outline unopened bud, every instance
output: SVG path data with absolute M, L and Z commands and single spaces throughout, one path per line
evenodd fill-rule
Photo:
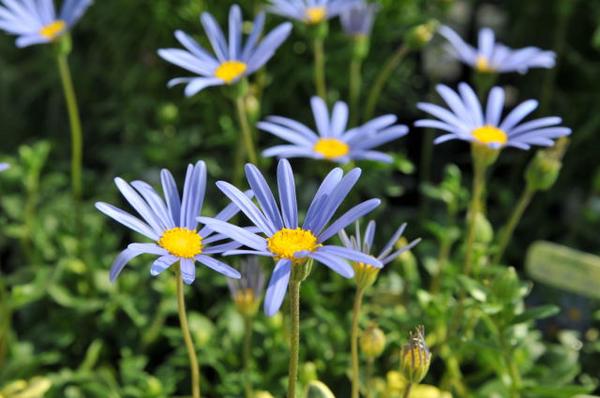
M 259 306 L 260 299 L 256 297 L 254 290 L 250 288 L 242 289 L 235 292 L 234 297 L 233 297 L 236 308 L 241 315 L 249 317 L 253 316 L 257 313 Z
M 422 48 L 430 42 L 433 36 L 437 29 L 439 24 L 437 20 L 431 20 L 427 22 L 414 27 L 407 33 L 406 40 L 406 44 L 409 48 L 414 50 Z
M 364 263 L 360 262 L 356 262 L 352 264 L 355 272 L 355 280 L 357 287 L 363 290 L 368 288 L 372 286 L 375 282 L 379 273 L 379 269 L 371 265 Z
M 417 384 L 421 382 L 428 372 L 431 360 L 431 354 L 425 342 L 424 327 L 422 326 L 418 326 L 415 331 L 409 334 L 409 342 L 403 347 L 401 352 L 400 367 L 402 373 L 408 382 L 413 384 Z
M 568 139 L 561 139 L 551 148 L 538 151 L 527 167 L 525 174 L 526 181 L 530 189 L 536 191 L 545 191 L 549 189 L 555 184 L 562 166 L 562 159 L 568 143 Z
M 253 398 L 274 398 L 274 396 L 270 393 L 267 391 L 257 391 L 253 393 Z
M 386 343 L 386 339 L 385 335 L 382 330 L 374 325 L 370 325 L 362 334 L 360 341 L 361 350 L 365 357 L 370 359 L 374 359 L 380 356 L 384 350 Z

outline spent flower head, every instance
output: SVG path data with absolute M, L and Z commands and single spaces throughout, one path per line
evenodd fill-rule
M 351 7 L 361 0 L 270 0 L 268 11 L 275 14 L 292 19 L 303 22 L 309 25 L 316 25 L 335 17 Z
M 291 119 L 279 116 L 269 116 L 266 120 L 257 124 L 258 128 L 289 142 L 291 144 L 274 146 L 265 150 L 263 156 L 285 158 L 303 157 L 317 159 L 322 159 L 344 164 L 352 160 L 372 160 L 388 163 L 392 162 L 392 157 L 384 153 L 374 150 L 374 148 L 408 134 L 408 126 L 396 124 L 397 117 L 393 115 L 385 115 L 374 119 L 358 127 L 347 130 L 349 109 L 347 103 L 340 101 L 336 102 L 330 115 L 325 101 L 319 97 L 314 97 L 310 100 L 317 129 L 317 133 L 306 125 Z
M 341 169 L 336 168 L 327 175 L 314 197 L 303 223 L 299 223 L 294 176 L 289 162 L 284 159 L 278 163 L 277 176 L 279 199 L 278 203 L 261 172 L 253 165 L 246 164 L 246 175 L 248 182 L 256 197 L 258 207 L 237 188 L 227 182 L 221 181 L 216 184 L 221 190 L 248 218 L 260 231 L 260 235 L 218 219 L 202 217 L 198 220 L 220 233 L 248 247 L 248 249 L 228 251 L 224 255 L 248 254 L 275 258 L 276 264 L 268 286 L 264 304 L 265 313 L 269 316 L 274 315 L 279 309 L 284 299 L 293 267 L 301 267 L 302 274 L 307 268 L 309 260 L 316 260 L 346 278 L 354 277 L 354 271 L 347 261 L 367 263 L 376 267 L 382 267 L 381 262 L 373 257 L 349 248 L 326 244 L 326 242 L 346 226 L 370 212 L 381 203 L 378 199 L 367 200 L 353 207 L 337 219 L 331 222 L 338 209 L 361 175 L 360 169 L 354 169 L 345 175 Z
M 206 12 L 201 15 L 201 22 L 215 54 L 211 54 L 189 35 L 179 30 L 175 32 L 175 37 L 185 49 L 158 49 L 159 56 L 169 62 L 198 75 L 194 77 L 186 77 L 171 79 L 167 86 L 172 87 L 179 84 L 186 84 L 185 92 L 186 96 L 192 96 L 208 87 L 234 84 L 244 77 L 251 75 L 267 63 L 290 34 L 292 27 L 291 23 L 284 23 L 279 25 L 261 39 L 265 22 L 265 13 L 261 11 L 255 19 L 253 25 L 253 30 L 244 42 L 242 32 L 242 19 L 241 10 L 237 4 L 230 7 L 228 41 L 212 15 Z
M 518 72 L 522 74 L 527 72 L 529 68 L 552 68 L 555 64 L 555 53 L 551 51 L 545 51 L 535 47 L 527 47 L 515 50 L 496 42 L 493 30 L 486 28 L 480 29 L 478 37 L 478 47 L 475 48 L 468 44 L 453 30 L 447 26 L 443 26 L 439 28 L 439 33 L 448 40 L 454 51 L 455 56 L 464 63 L 470 66 L 479 72 L 486 73 L 499 73 Z
M 558 117 L 545 117 L 521 123 L 523 119 L 535 110 L 538 106 L 538 101 L 530 99 L 520 104 L 502 119 L 505 96 L 504 90 L 499 87 L 493 87 L 489 94 L 486 107 L 484 112 L 481 104 L 472 88 L 467 83 L 460 83 L 457 92 L 444 85 L 437 85 L 437 91 L 447 104 L 449 109 L 430 103 L 420 103 L 416 106 L 421 110 L 430 114 L 438 119 L 426 119 L 415 122 L 415 126 L 438 129 L 447 132 L 435 140 L 436 144 L 456 139 L 467 141 L 484 145 L 492 149 L 500 149 L 504 147 L 513 147 L 525 150 L 529 149 L 532 145 L 543 146 L 552 146 L 556 138 L 571 134 L 571 129 L 560 126 L 562 119 Z
M 204 201 L 207 175 L 205 163 L 200 161 L 193 165 L 188 165 L 183 192 L 181 199 L 173 175 L 166 169 L 162 169 L 161 176 L 164 199 L 148 184 L 142 181 L 134 181 L 130 184 L 120 178 L 115 178 L 115 183 L 123 196 L 142 218 L 138 218 L 112 205 L 102 202 L 96 203 L 96 208 L 119 223 L 151 239 L 155 243 L 132 243 L 118 255 L 111 268 L 110 278 L 113 282 L 128 262 L 142 254 L 151 254 L 159 257 L 151 266 L 151 274 L 155 276 L 163 272 L 176 262 L 180 263 L 181 276 L 185 283 L 190 284 L 195 280 L 195 263 L 198 262 L 228 277 L 240 278 L 239 272 L 221 261 L 214 259 L 211 255 L 222 253 L 240 246 L 236 241 L 211 245 L 217 242 L 225 240 L 225 236 L 217 234 L 208 226 L 199 229 L 196 217 L 200 214 Z M 221 220 L 228 220 L 240 211 L 235 205 L 230 204 L 214 218 Z
M 421 239 L 416 239 L 409 243 L 402 245 L 397 245 L 408 224 L 402 224 L 396 231 L 381 250 L 378 255 L 372 254 L 373 248 L 373 243 L 376 231 L 376 224 L 372 219 L 362 235 L 358 221 L 355 225 L 355 234 L 349 237 L 343 229 L 338 233 L 340 239 L 345 247 L 358 251 L 375 258 L 381 262 L 383 267 L 398 257 L 410 250 L 419 243 Z M 359 262 L 354 262 L 353 266 L 355 273 L 355 279 L 358 287 L 364 289 L 373 285 L 381 268 L 373 266 L 367 263 Z
M 383 352 L 385 348 L 386 342 L 386 337 L 383 331 L 374 324 L 370 324 L 363 332 L 360 339 L 360 343 L 361 351 L 365 357 L 371 360 L 376 358 L 380 356 Z
M 265 275 L 256 255 L 243 259 L 240 269 L 241 279 L 227 279 L 228 285 L 232 298 L 239 313 L 245 316 L 254 316 L 258 310 L 261 299 L 264 292 L 265 282 Z
M 79 20 L 87 9 L 92 4 L 92 0 L 64 0 L 61 9 L 57 16 L 53 0 L 0 0 L 0 29 L 12 35 L 17 36 L 16 45 L 22 47 L 52 42 L 68 32 Z
M 425 340 L 424 326 L 420 325 L 414 331 L 409 333 L 409 340 L 407 344 L 403 346 L 401 351 L 400 366 L 401 372 L 408 382 L 413 384 L 417 384 L 421 382 L 428 372 L 431 361 L 431 354 Z
M 344 8 L 340 14 L 340 19 L 343 30 L 346 34 L 352 36 L 369 36 L 371 33 L 375 18 L 375 16 L 380 7 L 378 3 L 370 3 L 364 0 L 357 1 L 348 7 Z

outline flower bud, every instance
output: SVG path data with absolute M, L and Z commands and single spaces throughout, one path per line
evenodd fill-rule
M 377 278 L 379 271 L 379 269 L 371 265 L 360 262 L 356 262 L 352 264 L 355 272 L 355 281 L 358 288 L 363 290 L 368 288 L 374 284 Z
M 556 142 L 554 147 L 538 151 L 534 158 L 529 164 L 525 173 L 525 178 L 529 188 L 534 191 L 545 191 L 551 188 L 557 180 L 562 164 L 562 159 L 568 143 L 568 139 L 562 139 Z
M 401 349 L 400 370 L 407 381 L 413 384 L 417 384 L 421 382 L 428 372 L 431 360 L 431 354 L 425 342 L 424 330 L 424 326 L 418 326 L 414 332 L 410 332 L 409 337 L 409 342 Z
M 270 393 L 267 391 L 257 391 L 255 392 L 254 393 L 253 398 L 274 398 L 274 396 Z
M 386 339 L 385 335 L 381 329 L 374 325 L 371 325 L 364 331 L 361 337 L 360 342 L 360 347 L 362 352 L 366 358 L 370 359 L 374 359 L 380 356 L 384 350 L 386 343 Z
M 406 44 L 408 48 L 415 50 L 422 48 L 430 42 L 433 36 L 437 29 L 439 24 L 437 20 L 431 20 L 427 22 L 414 27 L 407 33 L 406 40 Z
M 236 308 L 241 315 L 249 317 L 254 316 L 257 312 L 259 307 L 260 299 L 255 296 L 254 290 L 250 288 L 241 289 L 236 292 L 233 297 L 234 302 Z

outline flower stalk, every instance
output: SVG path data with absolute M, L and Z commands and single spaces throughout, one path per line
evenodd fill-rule
M 68 56 L 71 51 L 71 40 L 69 35 L 65 35 L 57 42 L 56 49 L 56 58 L 63 89 L 69 119 L 71 136 L 71 174 L 72 192 L 77 204 L 80 201 L 82 193 L 82 171 L 83 149 L 83 136 L 80 117 L 75 90 L 68 61 Z
M 186 347 L 190 364 L 190 368 L 192 388 L 192 398 L 201 398 L 201 387 L 199 367 L 199 363 L 193 343 L 187 317 L 184 294 L 184 286 L 179 263 L 176 268 L 177 292 L 178 315 L 185 345 Z
M 254 139 L 251 127 L 249 121 L 248 113 L 245 101 L 245 94 L 247 91 L 247 87 L 248 83 L 245 80 L 239 83 L 240 87 L 238 92 L 235 94 L 234 99 L 237 115 L 242 133 L 244 145 L 247 158 L 251 163 L 256 164 L 258 159 L 257 156 L 254 143 Z
M 289 286 L 290 332 L 290 353 L 288 375 L 288 398 L 295 398 L 296 396 L 298 372 L 299 352 L 300 328 L 300 287 L 302 279 L 299 275 L 300 273 L 298 269 L 300 267 L 304 267 L 304 265 L 293 265 L 292 273 Z
M 360 372 L 358 348 L 359 322 L 363 296 L 364 296 L 364 288 L 357 287 L 354 300 L 352 315 L 351 338 L 351 347 L 352 369 L 352 381 L 351 398 L 359 398 L 360 382 Z
M 243 350 L 244 372 L 244 389 L 246 398 L 253 398 L 253 389 L 251 377 L 251 371 L 252 359 L 251 352 L 253 317 L 251 316 L 244 316 L 244 341 Z

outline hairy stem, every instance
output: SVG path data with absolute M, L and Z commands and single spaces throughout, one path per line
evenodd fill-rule
M 314 74 L 315 84 L 318 96 L 322 98 L 323 100 L 327 101 L 327 93 L 325 71 L 325 57 L 324 42 L 323 38 L 315 37 L 313 41 L 314 61 Z
M 288 377 L 288 398 L 296 398 L 296 388 L 298 371 L 300 328 L 300 287 L 301 281 L 292 276 L 289 287 L 290 321 L 290 353 Z
M 201 398 L 201 387 L 200 380 L 199 363 L 193 343 L 189 327 L 186 311 L 184 292 L 184 287 L 179 266 L 177 266 L 176 278 L 177 280 L 177 292 L 178 314 L 181 328 L 189 359 L 192 385 L 192 398 Z
M 246 149 L 246 153 L 249 161 L 254 164 L 257 164 L 257 158 L 252 131 L 250 125 L 249 121 L 245 102 L 243 96 L 237 96 L 235 100 L 237 114 L 242 132 L 244 144 Z
M 364 294 L 364 289 L 357 288 L 355 295 L 352 315 L 351 338 L 351 347 L 352 369 L 352 389 L 351 398 L 359 398 L 360 382 L 360 372 L 359 361 L 358 346 L 359 324 L 362 301 Z

